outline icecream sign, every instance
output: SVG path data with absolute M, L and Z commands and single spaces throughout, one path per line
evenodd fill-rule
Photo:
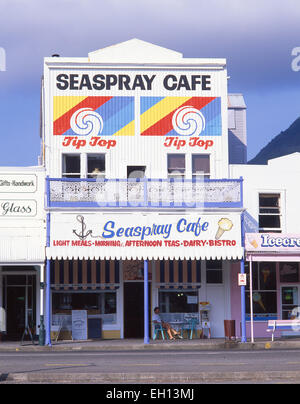
M 293 251 L 300 250 L 300 235 L 298 234 L 267 233 L 246 233 L 245 238 L 245 244 L 246 250 L 250 252 L 261 251 Z

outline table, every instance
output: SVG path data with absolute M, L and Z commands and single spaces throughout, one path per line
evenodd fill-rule
M 182 321 L 168 321 L 168 322 L 172 327 L 173 328 L 177 331 L 180 331 L 182 327 L 183 323 L 184 324 L 186 323 Z

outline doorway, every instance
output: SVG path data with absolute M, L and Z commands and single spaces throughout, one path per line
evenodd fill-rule
M 299 286 L 291 285 L 285 285 L 281 287 L 281 318 L 284 320 L 289 320 L 295 318 L 299 318 L 300 311 L 299 308 L 299 295 L 300 289 L 299 291 Z M 296 335 L 300 335 L 300 330 L 296 334 L 295 332 L 283 331 L 282 334 L 284 336 Z
M 124 282 L 124 338 L 144 338 L 144 282 Z M 149 289 L 149 302 L 148 306 L 149 314 L 149 335 L 150 337 L 151 325 L 151 301 L 150 294 L 151 288 L 151 284 L 149 281 L 148 285 Z
M 4 280 L 3 284 L 4 288 L 4 305 L 6 313 L 6 338 L 10 340 L 17 340 L 21 338 L 26 326 L 34 327 L 36 323 L 35 313 L 36 309 L 36 275 L 15 274 L 13 275 L 4 275 Z
M 145 178 L 146 166 L 127 166 L 127 178 Z

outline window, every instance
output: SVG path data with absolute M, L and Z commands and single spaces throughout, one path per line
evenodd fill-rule
M 75 154 L 62 154 L 62 177 L 67 178 L 105 178 L 105 154 L 98 153 L 100 154 L 89 154 L 85 155 Z M 86 161 L 86 164 L 83 163 Z
M 62 156 L 63 160 L 62 162 L 63 168 L 62 177 L 69 178 L 80 178 L 80 154 L 74 154 L 76 155 L 70 154 L 63 154 Z
M 193 179 L 202 178 L 209 178 L 210 176 L 210 156 L 205 154 L 195 154 L 193 155 L 192 156 L 192 171 Z
M 159 306 L 162 313 L 198 313 L 198 291 L 177 290 L 179 291 L 159 291 Z
M 168 177 L 171 178 L 183 178 L 185 175 L 185 155 L 183 154 L 168 154 L 167 158 L 168 170 Z
M 280 282 L 283 283 L 292 283 L 299 282 L 299 266 L 298 262 L 281 262 L 280 265 Z
M 88 170 L 87 177 L 90 178 L 104 178 L 105 176 L 105 154 L 88 154 L 87 157 L 87 172 Z
M 222 260 L 209 260 L 207 261 L 206 262 L 206 282 L 209 284 L 222 284 L 223 282 Z
M 281 223 L 280 194 L 259 194 L 259 232 L 276 232 L 281 233 Z
M 71 315 L 73 310 L 87 310 L 87 314 L 90 315 L 97 316 L 102 318 L 104 323 L 112 323 L 116 321 L 116 292 L 87 293 L 81 293 L 77 292 L 71 293 L 67 293 L 53 293 L 52 307 L 53 307 L 52 311 L 53 315 L 60 314 L 64 314 Z
M 270 317 L 277 316 L 277 299 L 276 276 L 276 262 L 253 262 L 252 267 L 252 276 L 253 298 L 253 309 L 254 317 L 258 318 L 261 317 L 265 318 Z M 246 305 L 246 313 L 250 315 L 250 303 L 249 282 L 247 282 Z M 245 270 L 247 274 L 249 280 L 249 264 L 245 265 Z

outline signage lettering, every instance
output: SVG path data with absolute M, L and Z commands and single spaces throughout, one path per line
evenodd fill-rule
M 267 234 L 262 234 L 261 236 L 262 244 L 261 242 L 261 247 L 300 247 L 300 238 L 279 237 L 271 237 Z
M 99 91 L 104 90 L 111 90 L 115 89 L 120 90 L 152 90 L 156 78 L 155 74 L 150 76 L 146 74 L 137 74 L 132 77 L 125 74 L 97 74 L 93 76 L 86 74 L 67 74 L 66 73 L 57 75 L 56 80 L 56 87 L 60 90 L 95 90 Z M 162 84 L 165 89 L 171 91 L 178 90 L 185 90 L 192 91 L 194 90 L 211 91 L 211 75 L 190 75 L 192 76 L 182 75 L 178 76 L 171 74 L 169 74 L 164 77 Z
M 30 200 L 1 200 L 0 203 L 0 216 L 5 217 L 17 216 L 21 216 L 25 217 L 27 216 L 31 217 L 36 215 L 37 211 L 36 201 Z
M 206 150 L 214 145 L 214 141 L 212 140 L 205 140 L 194 137 L 190 138 L 188 142 L 187 140 L 177 137 L 175 137 L 167 136 L 165 140 L 164 145 L 166 147 L 174 147 L 178 150 L 183 147 L 187 145 L 191 147 L 198 147 L 203 148 Z

